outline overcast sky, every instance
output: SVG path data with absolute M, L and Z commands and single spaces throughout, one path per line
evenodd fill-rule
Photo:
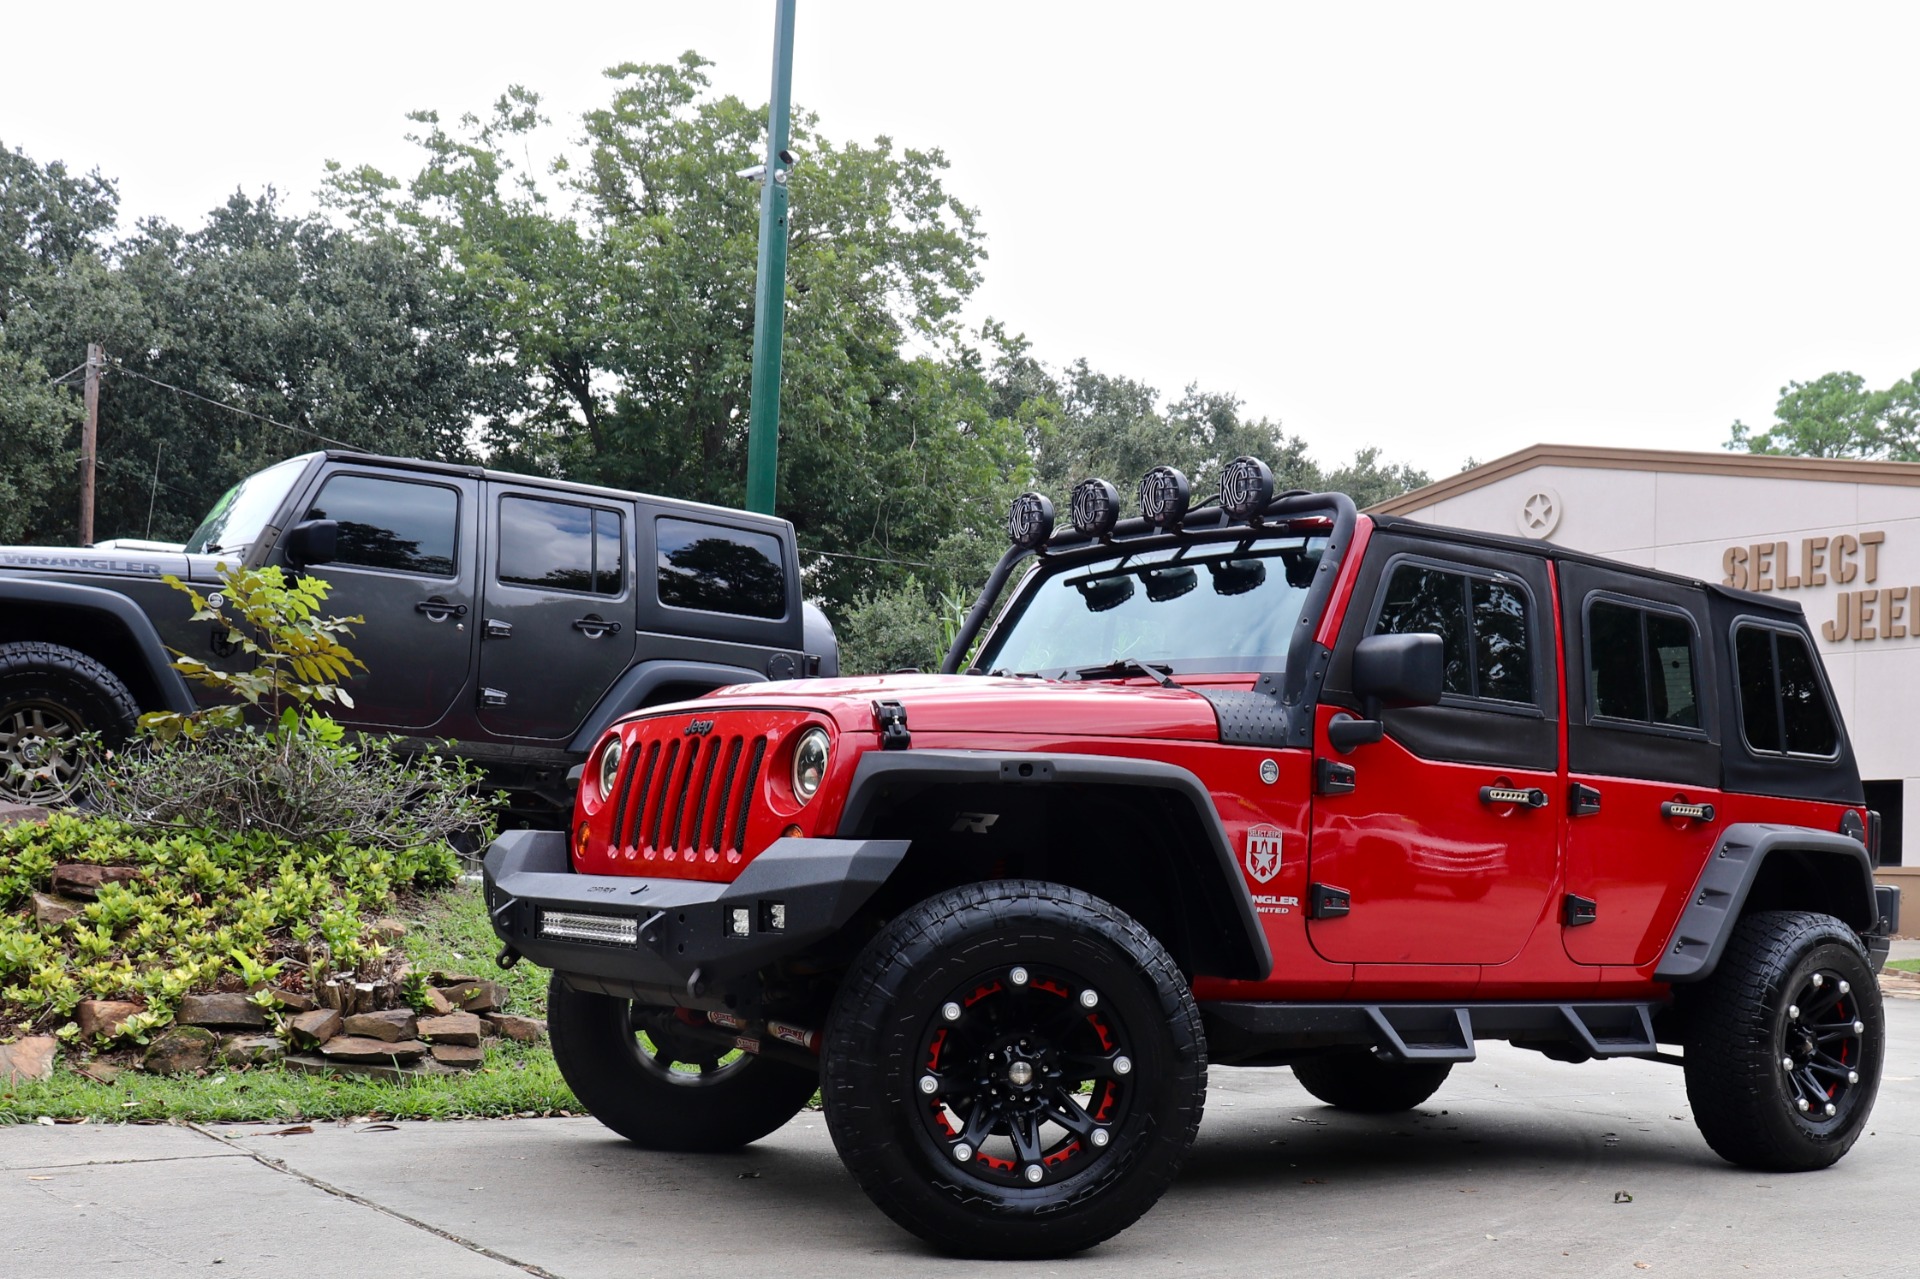
M 829 135 L 945 149 L 951 190 L 981 210 L 990 258 L 972 318 L 1000 317 L 1055 365 L 1078 357 L 1175 394 L 1188 382 L 1241 395 L 1250 413 L 1278 418 L 1329 463 L 1368 443 L 1440 475 L 1539 441 L 1718 449 L 1735 417 L 1763 425 L 1784 382 L 1849 368 L 1881 387 L 1920 368 L 1920 250 L 1912 62 L 1920 41 L 1920 4 L 1197 4 L 798 0 L 794 93 Z M 558 120 L 606 99 L 605 65 L 670 59 L 689 47 L 716 61 L 715 87 L 763 104 L 770 76 L 773 0 L 483 3 L 12 5 L 0 91 L 0 143 L 119 179 L 124 213 L 192 224 L 231 191 L 274 185 L 308 208 L 326 158 L 412 172 L 406 112 L 480 110 L 511 82 L 541 91 Z

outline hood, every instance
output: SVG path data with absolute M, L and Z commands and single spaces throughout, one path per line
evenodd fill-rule
M 807 708 L 831 716 L 846 732 L 873 728 L 873 702 L 897 701 L 905 708 L 910 733 L 1041 733 L 1065 738 L 1110 737 L 1218 741 L 1220 728 L 1211 702 L 1192 690 L 1160 687 L 1149 682 L 1064 682 L 996 677 L 907 674 L 855 678 L 821 679 L 730 686 L 708 695 L 695 705 L 710 705 L 716 701 L 758 706 L 777 705 Z
M 90 548 L 19 546 L 0 546 L 0 573 L 65 573 L 157 579 L 166 574 L 187 578 L 211 577 L 212 566 L 217 557 L 187 555 L 178 551 L 151 550 L 103 545 Z

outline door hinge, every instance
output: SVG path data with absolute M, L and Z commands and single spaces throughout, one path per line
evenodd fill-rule
M 880 733 L 882 749 L 907 749 L 912 743 L 907 724 L 906 708 L 899 701 L 874 701 L 872 705 L 873 714 Z
M 509 700 L 508 694 L 503 690 L 493 688 L 483 687 L 479 691 L 479 705 L 483 707 L 503 707 L 507 705 Z
M 1315 779 L 1314 790 L 1316 795 L 1327 796 L 1352 794 L 1356 788 L 1357 773 L 1353 766 L 1329 759 L 1322 758 L 1315 761 Z
M 1597 919 L 1597 901 L 1570 893 L 1563 898 L 1563 921 L 1566 927 L 1576 927 L 1594 923 Z
M 1601 793 L 1598 789 L 1574 782 L 1569 789 L 1569 814 L 1575 817 L 1597 815 L 1601 810 Z
M 1309 885 L 1309 917 L 1316 920 L 1343 917 L 1351 912 L 1351 896 L 1348 890 L 1326 884 L 1314 883 Z

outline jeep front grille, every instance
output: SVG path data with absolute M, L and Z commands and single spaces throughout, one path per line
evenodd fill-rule
M 717 857 L 743 851 L 752 794 L 759 778 L 767 747 L 766 735 L 713 734 L 631 742 L 618 784 L 612 831 L 615 850 L 633 849 L 637 853 L 675 858 Z

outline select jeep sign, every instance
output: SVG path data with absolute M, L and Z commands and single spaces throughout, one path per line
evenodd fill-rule
M 1821 623 L 1821 635 L 1830 643 L 1920 637 L 1920 594 L 1908 586 L 1877 587 L 1885 531 L 1850 533 L 1728 546 L 1722 553 L 1723 585 L 1760 592 L 1861 583 L 1837 594 L 1834 616 Z

